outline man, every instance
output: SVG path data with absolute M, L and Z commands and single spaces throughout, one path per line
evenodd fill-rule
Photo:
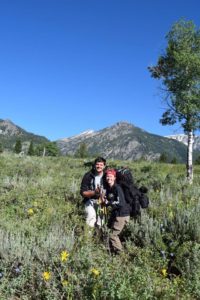
M 95 227 L 96 225 L 101 226 L 102 221 L 101 221 L 100 217 L 97 216 L 98 204 L 98 200 L 102 191 L 105 187 L 106 182 L 104 172 L 106 165 L 106 160 L 102 157 L 97 157 L 94 162 L 94 165 L 92 169 L 84 175 L 83 180 L 82 178 L 80 193 L 83 197 L 84 199 L 86 218 L 86 224 L 91 227 Z
M 108 226 L 111 230 L 110 237 L 109 235 L 109 239 L 111 246 L 111 250 L 116 254 L 120 253 L 123 249 L 119 236 L 123 229 L 125 225 L 129 222 L 130 218 L 130 205 L 126 202 L 123 191 L 120 185 L 116 184 L 116 171 L 113 169 L 111 169 L 106 171 L 106 180 L 107 184 L 106 191 L 106 197 L 107 205 L 110 205 L 112 208 L 111 214 L 108 224 L 109 222 Z

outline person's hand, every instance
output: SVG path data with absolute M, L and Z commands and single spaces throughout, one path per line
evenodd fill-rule
M 94 192 L 95 192 L 95 198 L 99 198 L 100 196 L 100 189 L 101 188 L 97 187 Z

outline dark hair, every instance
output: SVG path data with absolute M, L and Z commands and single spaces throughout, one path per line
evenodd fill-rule
M 97 157 L 94 162 L 94 166 L 97 162 L 104 162 L 102 163 L 106 164 L 106 159 L 105 159 L 102 157 Z

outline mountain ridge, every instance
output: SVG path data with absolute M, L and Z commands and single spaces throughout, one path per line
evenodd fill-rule
M 27 131 L 13 123 L 11 120 L 7 119 L 3 120 L 4 119 L 0 119 L 0 142 L 3 146 L 4 149 L 10 151 L 11 149 L 12 151 L 17 139 L 21 139 L 22 144 L 26 149 L 28 145 L 29 145 L 31 141 L 36 145 L 49 141 L 46 137 L 34 134 Z
M 170 135 L 164 136 L 170 139 L 173 139 L 183 143 L 183 144 L 187 145 L 188 141 L 188 138 L 186 134 L 178 134 L 174 135 Z M 193 149 L 196 150 L 200 151 L 200 136 L 196 135 L 195 134 L 194 139 Z
M 56 142 L 60 150 L 63 155 L 74 155 L 81 143 L 86 143 L 88 151 L 90 155 L 100 154 L 106 158 L 130 160 L 135 160 L 143 158 L 149 160 L 155 160 L 159 159 L 160 155 L 165 152 L 168 155 L 169 159 L 177 158 L 177 160 L 181 162 L 186 161 L 187 153 L 187 147 L 183 144 L 175 140 L 154 134 L 148 132 L 127 122 L 123 121 L 97 131 L 89 131 L 92 133 L 85 132 L 88 134 L 80 134 L 71 138 L 57 140 Z
M 79 134 L 70 137 L 59 139 L 55 141 L 62 155 L 74 155 L 82 143 L 86 144 L 89 155 L 93 156 L 100 155 L 110 159 L 135 160 L 141 159 L 152 160 L 158 160 L 162 153 L 166 154 L 169 161 L 175 158 L 181 162 L 185 162 L 187 155 L 187 147 L 184 145 L 183 140 L 185 143 L 185 137 L 180 137 L 178 142 L 174 137 L 168 136 L 166 137 L 150 133 L 132 124 L 125 121 L 122 121 L 115 124 L 96 131 L 91 129 L 84 131 Z M 5 150 L 13 150 L 14 145 L 19 138 L 26 149 L 31 140 L 35 145 L 50 141 L 45 137 L 31 133 L 16 125 L 9 119 L 4 120 L 0 119 L 0 142 Z M 200 152 L 194 151 L 194 157 L 200 154 Z

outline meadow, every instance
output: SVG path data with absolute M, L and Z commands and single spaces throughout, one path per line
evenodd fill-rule
M 96 235 L 90 235 L 84 221 L 84 212 L 81 197 L 79 193 L 81 179 L 84 173 L 89 169 L 84 166 L 84 160 L 66 157 L 20 157 L 16 155 L 1 154 L 0 161 L 0 300 L 57 299 L 102 299 L 106 300 L 127 299 L 200 299 L 200 166 L 194 166 L 194 185 L 188 185 L 185 176 L 186 172 L 185 165 L 144 162 L 116 161 L 108 161 L 109 165 L 117 167 L 124 165 L 129 166 L 138 186 L 145 185 L 149 190 L 150 204 L 149 208 L 142 211 L 141 219 L 136 220 L 132 219 L 124 231 L 122 237 L 125 251 L 120 255 L 114 256 L 109 253 L 107 238 Z

